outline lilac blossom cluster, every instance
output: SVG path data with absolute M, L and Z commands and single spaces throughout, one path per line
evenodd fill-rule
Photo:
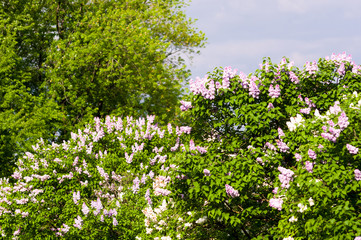
M 210 99 L 211 100 L 215 98 L 215 90 L 216 90 L 214 81 L 212 79 L 208 79 L 208 78 L 207 74 L 204 78 L 201 78 L 197 77 L 196 80 L 191 79 L 189 83 L 191 92 L 196 95 L 200 95 L 206 99 Z
M 238 197 L 240 196 L 238 190 L 236 190 L 231 186 L 227 184 L 226 183 L 225 187 L 227 195 L 233 198 Z
M 294 172 L 291 170 L 284 168 L 280 166 L 279 165 L 278 169 L 281 173 L 278 177 L 281 183 L 281 187 L 284 188 L 288 188 L 290 187 L 290 183 L 293 179 Z

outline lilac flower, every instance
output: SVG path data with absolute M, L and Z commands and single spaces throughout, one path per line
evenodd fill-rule
M 228 80 L 233 79 L 237 72 L 237 69 L 232 70 L 232 68 L 230 67 L 225 67 L 224 70 L 223 74 L 223 78 L 222 85 L 221 84 L 218 88 L 228 89 L 230 86 L 230 81 Z
M 204 169 L 204 171 L 203 171 L 205 176 L 211 176 L 211 174 L 209 170 L 208 169 Z
M 339 67 L 337 71 L 338 74 L 342 76 L 345 75 L 345 64 L 342 62 Z
M 296 161 L 298 161 L 302 159 L 302 156 L 300 154 L 296 153 L 295 155 Z
M 289 74 L 290 78 L 293 83 L 298 84 L 300 82 L 298 77 L 297 76 L 294 72 L 290 71 Z
M 113 226 L 117 226 L 118 224 L 118 222 L 116 218 L 114 216 L 113 219 Z
M 105 180 L 106 181 L 108 181 L 109 177 L 109 176 L 104 170 L 104 169 L 98 166 L 97 165 L 97 169 L 99 173 Z
M 133 183 L 132 190 L 134 194 L 138 192 L 139 188 L 140 188 L 139 185 L 140 182 L 138 177 L 136 177 L 133 181 Z
M 286 143 L 283 142 L 278 140 L 277 143 L 277 145 L 281 152 L 286 152 L 290 149 L 289 148 L 286 144 Z
M 14 231 L 13 235 L 15 236 L 19 235 L 21 230 L 20 229 L 19 227 L 16 231 Z
M 312 173 L 314 171 L 312 170 L 313 168 L 314 163 L 307 161 L 305 163 L 305 167 L 308 172 Z
M 186 111 L 191 108 L 192 108 L 192 106 L 191 102 L 183 101 L 183 100 L 179 102 L 182 104 L 180 108 L 182 111 Z
M 310 114 L 311 108 L 302 108 L 304 109 L 300 109 L 300 113 L 306 114 Z
M 274 107 L 272 103 L 269 103 L 267 107 L 269 112 L 270 108 L 271 109 L 275 108 Z
M 338 119 L 338 125 L 339 125 L 341 130 L 343 130 L 349 125 L 348 118 L 349 117 L 347 117 L 345 112 L 342 112 Z
M 276 129 L 278 130 L 278 134 L 280 138 L 284 136 L 285 136 L 285 135 L 282 129 L 280 128 Z
M 277 209 L 280 211 L 282 210 L 282 208 L 283 200 L 280 198 L 272 198 L 271 200 L 270 198 L 269 206 Z
M 197 150 L 200 154 L 203 154 L 207 152 L 207 148 L 198 146 L 196 146 Z
M 274 88 L 273 85 L 270 85 L 269 90 L 269 96 L 272 98 L 277 98 L 281 95 L 281 91 L 279 85 L 277 84 Z
M 318 71 L 318 67 L 316 61 L 312 62 L 306 62 L 306 72 L 307 70 L 310 75 L 317 73 L 315 72 Z
M 254 98 L 258 99 L 260 92 L 259 88 L 258 87 L 255 82 L 255 81 L 259 79 L 258 78 L 254 76 L 252 76 L 251 80 L 250 78 L 249 94 L 251 96 Z
M 284 168 L 280 166 L 279 165 L 278 170 L 282 173 L 278 176 L 281 183 L 281 187 L 284 188 L 289 188 L 290 186 L 290 184 L 289 184 L 293 179 L 294 172 L 291 170 Z
M 341 103 L 338 101 L 336 101 L 334 105 L 335 106 L 331 106 L 329 111 L 330 111 L 331 114 L 337 114 L 342 111 L 339 105 Z
M 227 195 L 231 196 L 232 198 L 237 197 L 239 197 L 240 196 L 238 190 L 236 190 L 232 187 L 230 185 L 226 184 L 225 186 Z
M 191 92 L 192 92 L 196 95 L 201 95 L 206 99 L 210 99 L 210 100 L 215 98 L 215 85 L 213 80 L 209 79 L 208 78 L 207 74 L 205 77 L 201 79 L 202 78 L 197 77 L 196 80 L 191 79 L 189 83 Z
M 80 200 L 80 191 L 76 191 L 78 192 L 73 192 L 73 200 L 76 205 L 77 205 L 79 200 Z
M 171 134 L 173 133 L 171 132 L 173 132 L 171 123 L 168 123 L 167 127 L 168 129 L 168 133 Z
M 256 160 L 259 164 L 264 165 L 264 163 L 262 159 L 263 158 L 258 157 L 257 159 L 256 157 Z
M 180 130 L 181 133 L 190 134 L 192 128 L 188 126 L 182 126 L 181 125 Z
M 92 201 L 91 203 L 91 207 L 97 209 L 93 212 L 95 216 L 99 214 L 101 209 L 103 209 L 103 207 L 100 198 L 99 200 L 99 196 L 96 201 Z
M 277 151 L 277 148 L 272 144 L 268 142 L 266 142 L 265 146 L 269 148 L 269 149 L 273 151 Z
M 129 156 L 127 152 L 125 152 L 125 154 L 126 162 L 130 164 L 132 162 L 134 153 L 133 153 Z
M 78 228 L 79 229 L 83 228 L 82 227 L 82 221 L 83 221 L 81 217 L 78 215 L 77 218 L 74 219 L 75 223 L 74 222 L 73 226 Z
M 86 204 L 83 202 L 82 207 L 82 211 L 84 215 L 87 215 L 89 212 L 90 211 Z
M 22 176 L 21 172 L 16 171 L 12 174 L 14 175 L 10 175 L 15 179 L 19 179 L 18 180 L 22 178 Z
M 309 148 L 308 153 L 309 157 L 312 159 L 316 159 L 317 157 L 316 153 L 312 150 L 310 149 Z
M 356 169 L 354 170 L 355 178 L 358 182 L 359 181 L 361 180 L 361 171 L 358 169 Z
M 333 142 L 336 142 L 336 137 L 333 135 L 329 133 L 321 133 L 321 136 L 326 139 Z
M 349 144 L 346 144 L 346 147 L 351 154 L 357 154 L 359 149 L 358 148 L 353 146 Z

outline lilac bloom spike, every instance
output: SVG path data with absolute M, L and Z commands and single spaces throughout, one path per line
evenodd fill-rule
M 308 154 L 310 158 L 315 160 L 317 157 L 316 153 L 312 150 L 310 148 L 308 151 Z
M 345 112 L 342 112 L 338 119 L 338 125 L 339 125 L 341 130 L 344 130 L 349 125 L 348 118 L 349 117 L 347 117 Z
M 183 101 L 183 100 L 179 102 L 182 104 L 180 108 L 182 111 L 186 111 L 191 108 L 192 108 L 192 106 L 191 102 L 185 101 Z
M 346 144 L 346 147 L 351 154 L 357 154 L 359 149 L 358 148 L 353 146 L 349 144 Z
M 269 96 L 272 98 L 278 98 L 281 94 L 281 90 L 278 84 L 274 87 L 272 86 L 274 85 L 270 85 L 269 90 Z
M 307 161 L 305 163 L 305 167 L 308 172 L 312 173 L 313 171 L 313 169 L 314 163 Z
M 278 209 L 280 212 L 282 209 L 283 200 L 280 198 L 273 198 L 271 199 L 270 200 L 269 205 L 270 207 Z
M 240 196 L 238 191 L 234 189 L 234 188 L 227 184 L 225 186 L 227 195 L 231 196 L 233 198 L 238 197 Z
M 260 91 L 258 87 L 255 82 L 255 81 L 259 79 L 258 78 L 254 76 L 252 76 L 251 80 L 250 78 L 249 91 L 249 95 L 253 97 L 254 98 L 258 99 L 259 97 Z
M 358 182 L 359 181 L 361 180 L 361 171 L 358 169 L 356 169 L 354 170 L 355 178 Z

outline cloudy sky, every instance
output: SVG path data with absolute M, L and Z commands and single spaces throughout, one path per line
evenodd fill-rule
M 361 64 L 361 0 L 355 0 L 232 0 L 193 0 L 186 9 L 186 14 L 193 19 L 198 19 L 195 25 L 199 29 L 203 31 L 208 39 L 208 43 L 199 56 L 195 56 L 190 67 L 193 79 L 198 76 L 203 77 L 208 71 L 212 71 L 216 67 L 231 66 L 247 74 L 253 72 L 262 61 L 262 57 L 271 57 L 273 63 L 279 63 L 282 57 L 286 56 L 295 62 L 297 66 L 302 67 L 306 61 L 317 60 L 322 57 L 329 56 L 333 53 L 340 53 L 345 52 L 352 55 L 353 59 L 357 64 Z

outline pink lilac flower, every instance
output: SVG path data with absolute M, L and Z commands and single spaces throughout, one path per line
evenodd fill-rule
M 310 149 L 309 148 L 308 153 L 309 157 L 312 159 L 316 159 L 317 157 L 316 153 L 312 150 Z
M 257 159 L 256 157 L 256 160 L 259 164 L 264 165 L 264 163 L 262 159 L 263 158 L 258 157 Z
M 186 111 L 191 108 L 192 108 L 192 106 L 191 102 L 185 101 L 183 101 L 183 100 L 179 102 L 182 104 L 180 108 L 182 111 Z
M 342 112 L 338 119 L 338 125 L 339 125 L 341 130 L 343 130 L 349 125 L 348 118 L 349 117 L 347 117 L 345 112 Z
M 21 172 L 16 171 L 12 174 L 14 175 L 10 175 L 15 179 L 19 179 L 18 180 L 22 178 L 22 176 Z
M 293 83 L 298 84 L 300 82 L 298 77 L 297 76 L 294 72 L 290 71 L 289 74 L 290 78 Z
M 103 208 L 100 198 L 99 200 L 99 196 L 96 201 L 91 201 L 91 207 L 97 209 L 93 212 L 95 216 L 98 215 Z
M 286 143 L 283 142 L 278 140 L 277 143 L 277 145 L 281 152 L 286 152 L 290 149 L 289 148 L 286 144 Z
M 277 148 L 272 144 L 268 142 L 266 142 L 265 146 L 269 148 L 269 149 L 273 151 L 277 151 Z
M 77 205 L 79 200 L 80 200 L 80 191 L 76 191 L 78 192 L 73 192 L 73 200 L 76 205 Z
M 269 103 L 267 107 L 269 112 L 270 108 L 271 109 L 275 108 L 274 107 L 272 103 Z
M 281 90 L 278 84 L 274 87 L 272 86 L 274 85 L 270 85 L 269 90 L 269 96 L 272 98 L 278 98 L 281 94 Z
M 109 176 L 104 170 L 104 169 L 98 166 L 97 165 L 97 169 L 99 173 L 105 180 L 106 181 L 108 181 L 109 177 Z
M 310 75 L 317 73 L 315 72 L 318 71 L 318 67 L 316 61 L 312 62 L 306 62 L 306 72 L 307 70 Z
M 188 126 L 182 126 L 181 125 L 180 130 L 181 133 L 190 134 L 192 128 Z
M 125 152 L 125 156 L 126 160 L 127 163 L 131 163 L 132 162 L 134 153 L 133 153 L 130 155 L 129 156 L 127 152 Z
M 83 202 L 82 207 L 82 211 L 84 215 L 87 215 L 89 212 L 90 211 L 86 204 Z
M 209 170 L 208 169 L 204 169 L 204 171 L 203 171 L 205 176 L 210 176 L 211 174 Z
M 16 231 L 14 231 L 13 235 L 15 236 L 19 235 L 21 230 L 20 229 L 19 227 Z
M 116 218 L 114 216 L 113 219 L 113 226 L 117 226 L 118 224 L 118 222 Z
M 284 136 L 285 136 L 285 135 L 282 129 L 280 128 L 276 129 L 278 130 L 278 134 L 280 138 Z
M 300 109 L 300 113 L 306 114 L 310 114 L 311 108 L 302 108 L 304 109 Z
M 338 101 L 336 101 L 333 107 L 332 105 L 330 108 L 330 113 L 333 114 L 337 114 L 342 111 L 339 105 L 341 103 Z
M 283 200 L 280 198 L 272 198 L 271 200 L 270 198 L 269 206 L 277 209 L 280 211 L 282 210 L 282 208 Z
M 75 223 L 73 225 L 79 229 L 83 228 L 82 227 L 82 221 L 83 221 L 81 217 L 78 215 L 77 218 L 74 219 Z
M 236 190 L 232 187 L 230 185 L 226 184 L 225 186 L 227 195 L 231 196 L 232 198 L 237 197 L 239 197 L 240 196 L 238 190 Z
M 346 147 L 351 154 L 357 154 L 359 149 L 358 148 L 353 146 L 349 144 L 346 144 Z
M 255 82 L 255 81 L 259 79 L 258 78 L 254 76 L 252 76 L 251 80 L 250 78 L 249 94 L 251 96 L 254 98 L 258 99 L 260 92 L 259 88 L 258 87 Z
M 305 167 L 308 172 L 312 173 L 313 171 L 313 167 L 314 163 L 307 161 L 305 163 Z
M 289 184 L 293 179 L 294 172 L 293 171 L 282 167 L 278 167 L 278 170 L 282 173 L 278 176 L 281 183 L 281 187 L 284 188 L 289 188 L 290 186 L 290 184 Z
M 201 95 L 206 99 L 210 99 L 210 100 L 215 98 L 215 85 L 213 80 L 208 78 L 207 74 L 205 77 L 201 79 L 202 78 L 197 77 L 196 80 L 191 79 L 189 83 L 191 92 L 192 92 L 196 95 Z
M 361 171 L 358 169 L 356 169 L 354 170 L 355 178 L 358 182 L 359 181 L 361 180 Z
M 342 76 L 345 75 L 345 64 L 342 62 L 339 67 L 337 71 L 338 74 Z
M 137 193 L 140 187 L 139 186 L 140 181 L 138 177 L 136 177 L 133 181 L 133 183 L 132 190 L 134 194 Z
M 229 80 L 235 77 L 236 73 L 237 73 L 237 69 L 232 70 L 232 68 L 230 67 L 225 67 L 224 70 L 223 75 L 223 79 L 221 88 L 226 89 L 228 89 L 230 85 L 230 81 Z
M 361 236 L 358 236 L 353 239 L 355 240 L 361 240 Z
M 300 154 L 296 153 L 295 155 L 296 161 L 298 161 L 302 159 L 302 156 Z

